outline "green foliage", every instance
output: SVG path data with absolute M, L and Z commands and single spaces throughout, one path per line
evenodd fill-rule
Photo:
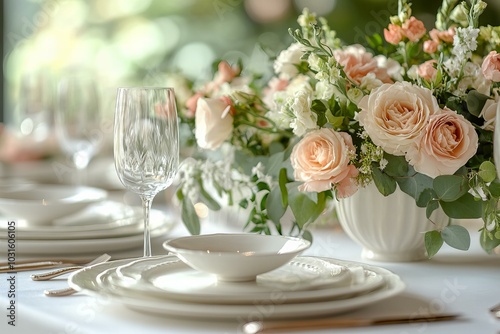
M 434 256 L 439 251 L 443 244 L 443 239 L 440 232 L 435 230 L 433 230 L 425 233 L 424 240 L 426 250 L 429 258 Z
M 443 228 L 441 232 L 441 236 L 445 243 L 454 248 L 461 250 L 468 250 L 470 246 L 470 236 L 466 228 L 462 226 L 458 225 L 450 225 Z

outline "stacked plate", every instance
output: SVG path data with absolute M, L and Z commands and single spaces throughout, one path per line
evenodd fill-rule
M 194 270 L 172 255 L 157 257 L 121 260 L 90 266 L 75 273 L 69 278 L 70 287 L 90 295 L 105 296 L 134 310 L 165 315 L 215 319 L 234 319 L 248 321 L 265 318 L 293 318 L 336 314 L 365 306 L 386 299 L 399 293 L 404 289 L 404 284 L 398 276 L 380 267 L 329 258 L 300 256 L 276 270 L 257 276 L 256 281 L 244 282 L 232 282 L 218 281 L 215 275 Z
M 7 249 L 7 243 L 14 244 L 18 256 L 40 256 L 59 255 L 69 256 L 137 249 L 141 249 L 143 242 L 143 216 L 142 209 L 107 200 L 106 192 L 98 188 L 46 185 L 33 185 L 29 185 L 3 187 L 0 191 L 0 248 Z M 163 235 L 173 227 L 173 220 L 163 212 L 156 210 L 151 210 L 151 237 Z

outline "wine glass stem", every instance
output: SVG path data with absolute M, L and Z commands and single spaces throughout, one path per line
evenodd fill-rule
M 144 257 L 151 257 L 152 255 L 151 246 L 150 221 L 150 212 L 153 199 L 154 198 L 146 197 L 141 197 L 143 210 L 144 222 Z

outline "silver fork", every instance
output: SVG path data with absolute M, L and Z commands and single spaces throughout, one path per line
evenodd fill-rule
M 58 269 L 44 273 L 38 274 L 34 274 L 30 276 L 32 280 L 37 281 L 43 281 L 48 280 L 79 269 L 96 264 L 106 262 L 112 257 L 107 254 L 103 254 L 86 264 L 75 266 L 71 266 Z

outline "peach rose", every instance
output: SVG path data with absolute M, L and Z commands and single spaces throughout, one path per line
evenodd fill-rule
M 491 51 L 485 58 L 483 61 L 482 68 L 482 72 L 485 78 L 494 82 L 500 82 L 500 54 L 499 54 L 495 51 Z
M 472 124 L 461 115 L 452 110 L 445 108 L 442 113 L 431 116 L 428 124 L 421 136 L 415 149 L 409 151 L 406 157 L 409 163 L 413 165 L 416 171 L 434 178 L 440 175 L 453 174 L 471 158 L 474 156 L 478 147 L 478 136 Z
M 438 48 L 439 44 L 440 43 L 433 40 L 428 40 L 424 42 L 423 47 L 424 52 L 431 54 L 436 52 Z
M 397 82 L 393 84 L 385 84 L 375 89 L 368 95 L 363 97 L 358 106 L 361 110 L 358 114 L 358 120 L 375 144 L 382 147 L 386 152 L 396 155 L 405 155 L 409 148 L 415 145 L 415 140 L 426 126 L 430 117 L 435 114 L 441 112 L 436 99 L 432 94 L 431 90 L 406 82 Z
M 231 105 L 222 99 L 200 98 L 197 101 L 197 106 L 195 116 L 195 136 L 199 147 L 206 149 L 215 150 L 227 139 L 231 136 L 233 129 L 233 118 L 230 113 Z
M 378 79 L 384 83 L 392 83 L 392 80 L 389 75 L 386 68 L 380 67 L 377 61 L 371 53 L 367 52 L 365 48 L 360 45 L 351 45 L 342 50 L 336 50 L 334 53 L 334 57 L 337 61 L 340 64 L 344 67 L 344 71 L 349 78 L 358 84 L 360 84 L 363 78 L 367 76 L 368 74 L 373 73 L 376 77 Z
M 389 23 L 388 29 L 384 29 L 384 37 L 387 42 L 391 44 L 396 45 L 401 41 L 404 36 L 403 33 L 401 26 L 397 25 L 391 23 L 390 25 Z
M 355 151 L 351 136 L 344 132 L 337 132 L 332 129 L 326 128 L 322 128 L 310 132 L 305 135 L 300 142 L 295 145 L 292 151 L 290 159 L 294 172 L 294 176 L 296 180 L 305 182 L 298 188 L 302 191 L 313 192 L 319 192 L 335 188 L 339 198 L 349 197 L 357 191 L 357 186 L 355 178 L 358 174 L 358 170 L 354 166 L 350 164 L 350 158 Z
M 429 60 L 418 66 L 417 70 L 417 74 L 422 78 L 429 81 L 433 80 L 436 76 L 437 70 L 434 65 L 437 64 L 437 60 Z
M 404 36 L 406 36 L 411 42 L 415 42 L 419 40 L 421 37 L 425 35 L 426 31 L 426 29 L 422 21 L 419 20 L 412 16 L 407 20 L 403 23 L 402 28 Z

